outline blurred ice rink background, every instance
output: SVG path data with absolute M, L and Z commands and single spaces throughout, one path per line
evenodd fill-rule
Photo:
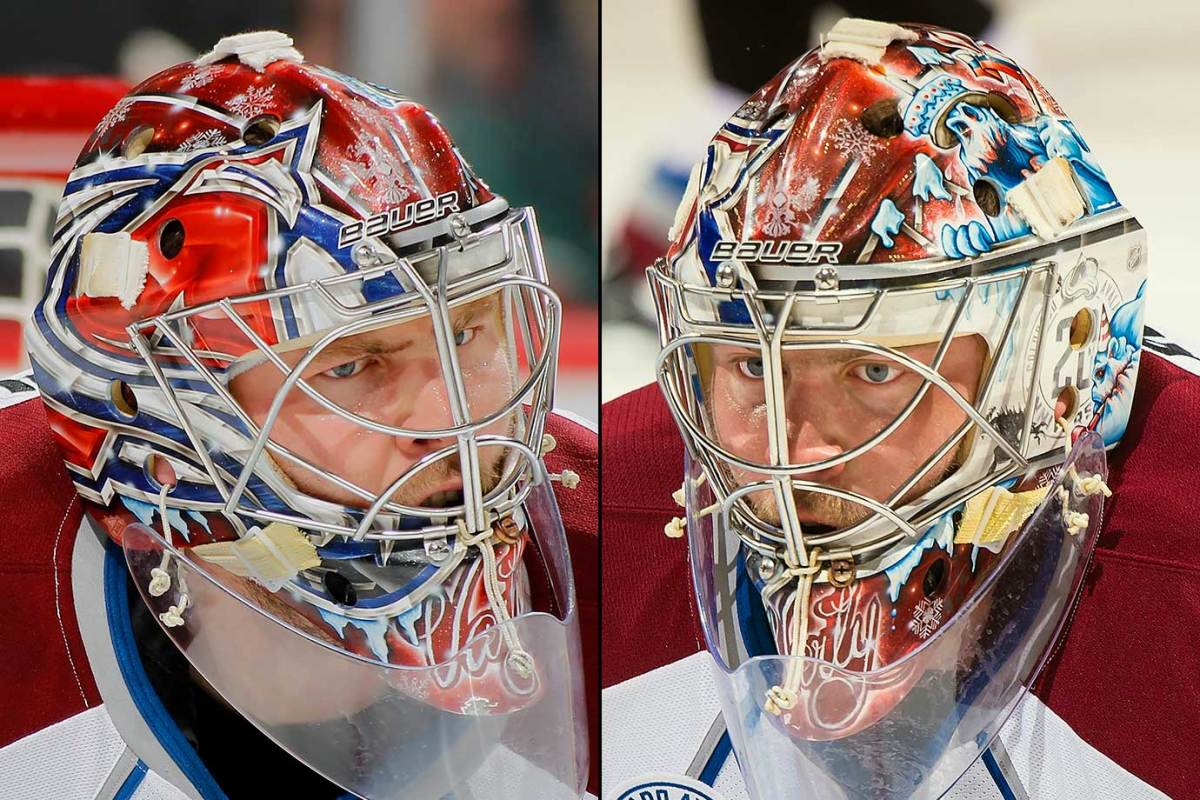
M 1200 187 L 1200 105 L 1195 101 L 1200 60 L 1200 5 L 1168 0 L 1061 0 L 1053 3 L 1028 0 L 1002 0 L 991 5 L 996 16 L 983 36 L 1037 76 L 1072 118 L 1099 159 L 1123 203 L 1136 214 L 1148 231 L 1151 263 L 1147 323 L 1188 345 L 1200 344 L 1200 269 L 1193 263 L 1200 225 L 1192 192 Z M 602 7 L 601 229 L 602 263 L 608 264 L 614 233 L 644 187 L 644 177 L 668 140 L 671 148 L 698 158 L 713 132 L 741 103 L 737 96 L 715 97 L 708 75 L 707 58 L 692 0 L 604 0 Z M 646 328 L 608 321 L 611 309 L 606 309 L 603 330 L 602 401 L 652 381 L 656 339 Z M 824 31 L 843 14 L 827 5 L 817 12 L 814 31 Z M 816 42 L 796 42 L 796 57 Z M 669 217 L 660 229 L 664 242 Z
M 0 52 L 0 73 L 7 75 L 119 75 L 133 85 L 159 70 L 207 51 L 224 35 L 258 28 L 287 31 L 308 59 L 387 86 L 423 102 L 447 125 L 460 149 L 485 181 L 515 205 L 536 206 L 552 282 L 565 301 L 557 405 L 597 420 L 598 299 L 598 0 L 291 0 L 207 0 L 203 3 L 164 3 L 153 0 L 116 0 L 110 3 L 74 4 L 66 15 L 60 5 L 39 0 L 6 0 L 4 47 Z M 41 207 L 20 226 L 0 213 L 0 336 L 9 336 L 17 321 L 26 317 L 44 278 L 44 247 L 12 248 L 10 241 L 28 239 L 22 227 L 41 235 Z M 10 189 L 29 170 L 0 161 L 0 183 Z M 23 189 L 55 207 L 60 190 L 41 184 Z M 79 143 L 60 149 L 64 176 L 87 134 L 77 132 Z M 0 139 L 22 125 L 20 114 L 0 114 Z M 17 371 L 23 363 L 0 358 L 0 371 Z M 0 105 L 11 103 L 0 81 Z M 0 355 L 20 350 L 0 344 Z

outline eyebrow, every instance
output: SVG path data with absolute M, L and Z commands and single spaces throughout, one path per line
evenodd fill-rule
M 498 294 L 494 293 L 485 297 L 454 309 L 452 309 L 452 322 L 462 324 L 474 321 L 487 312 L 500 311 L 500 299 Z
M 456 327 L 470 323 L 475 321 L 483 315 L 483 313 L 491 309 L 496 304 L 489 298 L 486 300 L 480 300 L 451 310 L 451 323 L 452 327 Z
M 408 341 L 401 343 L 389 343 L 376 339 L 368 339 L 360 341 L 335 343 L 324 349 L 315 360 L 319 361 L 329 357 L 381 355 L 402 351 L 411 346 L 412 342 Z
M 327 359 L 338 358 L 355 358 L 369 356 L 387 355 L 408 349 L 412 344 L 412 340 L 396 343 L 376 338 L 367 338 L 360 340 L 350 340 L 334 343 L 327 347 L 314 359 L 314 363 L 324 363 Z M 451 310 L 451 321 L 452 327 L 464 326 L 482 317 L 485 313 L 499 308 L 499 299 L 493 296 Z

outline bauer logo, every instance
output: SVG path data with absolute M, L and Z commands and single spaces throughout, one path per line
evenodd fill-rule
M 662 774 L 642 777 L 624 782 L 606 795 L 604 800 L 724 800 L 723 796 L 719 794 L 712 788 L 694 779 L 682 776 Z
M 451 191 L 438 196 L 411 202 L 402 207 L 398 206 L 364 219 L 345 224 L 339 229 L 338 249 L 365 238 L 386 235 L 417 225 L 439 219 L 449 213 L 460 211 L 457 191 Z
M 714 247 L 712 259 L 719 262 L 730 260 L 768 264 L 812 265 L 822 263 L 837 264 L 842 248 L 842 242 L 786 241 L 748 241 L 744 242 L 718 241 Z

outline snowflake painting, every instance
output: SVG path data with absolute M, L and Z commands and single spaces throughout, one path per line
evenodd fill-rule
M 356 97 L 352 97 L 349 102 L 354 115 L 360 119 L 367 120 L 374 124 L 384 127 L 388 126 L 388 121 L 379 107 L 371 103 L 366 102 L 361 99 Z
M 816 204 L 820 197 L 819 183 L 815 176 L 809 176 L 798 188 L 790 192 L 778 190 L 771 194 L 765 193 L 759 196 L 759 202 L 767 205 L 766 220 L 763 225 L 763 232 L 772 237 L 782 237 L 788 235 L 799 224 L 801 216 L 807 216 Z
M 815 176 L 809 176 L 792 194 L 792 205 L 799 211 L 805 213 L 810 212 L 821 196 L 819 182 Z
M 943 598 L 932 598 L 924 597 L 916 606 L 913 613 L 913 618 L 909 625 L 914 634 L 923 640 L 927 639 L 941 625 L 944 605 Z
M 857 119 L 841 118 L 831 127 L 829 139 L 834 148 L 848 160 L 859 160 L 868 164 L 872 158 L 884 145 L 880 139 L 872 134 Z
M 790 106 L 794 106 L 800 103 L 808 84 L 799 74 L 794 74 L 789 80 L 781 95 L 783 101 Z
M 759 120 L 763 118 L 767 110 L 767 103 L 760 99 L 753 99 L 746 101 L 734 115 L 737 118 L 753 121 Z
M 98 125 L 96 131 L 96 136 L 102 136 L 107 133 L 113 128 L 125 119 L 132 105 L 132 100 L 126 98 L 121 100 L 112 108 L 107 112 Z
M 274 103 L 274 86 L 264 86 L 262 87 L 249 87 L 243 92 L 230 99 L 226 104 L 227 109 L 233 113 L 248 119 L 263 113 Z
M 358 193 L 390 205 L 399 204 L 412 194 L 412 190 L 405 180 L 405 176 L 396 164 L 391 154 L 386 151 L 377 137 L 360 132 L 356 140 L 349 148 L 349 152 L 353 159 L 345 165 L 346 176 L 350 181 L 350 185 L 358 184 Z
M 216 68 L 212 66 L 199 67 L 195 69 L 182 79 L 179 87 L 181 91 L 188 92 L 211 83 L 215 76 Z
M 192 151 L 221 146 L 228 143 L 228 139 L 221 131 L 214 129 L 206 129 L 192 134 L 183 140 L 180 145 L 180 151 Z

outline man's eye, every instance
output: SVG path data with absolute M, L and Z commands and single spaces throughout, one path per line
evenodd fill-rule
M 366 365 L 366 359 L 358 359 L 358 360 L 347 362 L 321 373 L 322 376 L 338 379 L 348 378 L 356 375 L 364 369 Z
M 866 382 L 877 385 L 888 384 L 901 376 L 903 370 L 894 365 L 883 363 L 867 363 L 856 365 L 853 369 L 853 374 L 857 377 Z
M 740 371 L 745 377 L 756 380 L 762 380 L 764 371 L 762 358 L 746 358 L 738 362 L 738 367 Z
M 455 338 L 454 340 L 457 347 L 462 347 L 470 343 L 475 338 L 477 331 L 475 328 L 468 328 L 457 331 L 455 334 Z

